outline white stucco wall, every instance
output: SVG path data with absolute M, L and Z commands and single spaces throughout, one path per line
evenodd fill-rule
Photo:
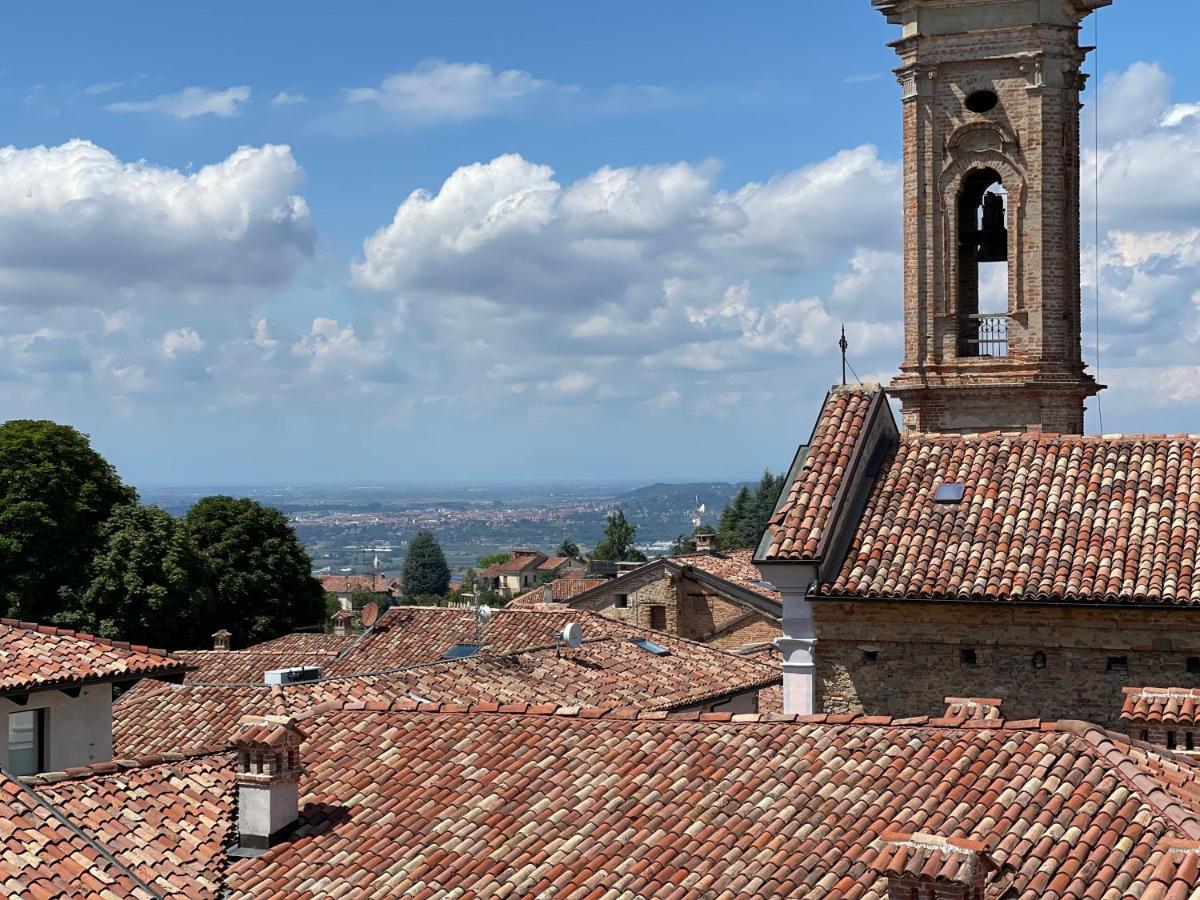
M 3 717 L 0 729 L 0 760 L 8 765 L 8 713 L 39 709 L 45 709 L 44 761 L 45 771 L 58 771 L 70 767 L 111 761 L 113 755 L 112 742 L 112 687 L 108 683 L 83 687 L 77 699 L 59 691 L 51 690 L 31 693 L 27 703 L 22 706 L 6 698 L 0 698 L 0 713 Z

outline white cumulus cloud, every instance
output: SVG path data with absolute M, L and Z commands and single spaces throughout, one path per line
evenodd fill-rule
M 535 78 L 527 72 L 513 69 L 496 72 L 486 63 L 462 63 L 431 59 L 423 62 L 414 69 L 389 76 L 377 87 L 360 87 L 347 90 L 345 95 L 347 102 L 376 104 L 383 110 L 419 121 L 464 120 L 505 112 L 521 99 L 546 87 L 547 83 Z
M 237 86 L 222 90 L 214 90 L 194 86 L 190 86 L 178 92 L 138 101 L 118 101 L 105 105 L 107 110 L 120 113 L 133 113 L 156 112 L 183 119 L 206 115 L 228 118 L 239 114 L 242 108 L 251 98 L 251 87 Z
M 263 287 L 281 284 L 312 254 L 315 236 L 308 209 L 298 191 L 304 174 L 287 146 L 240 147 L 226 159 L 190 173 L 140 162 L 128 163 L 90 142 L 75 140 L 56 147 L 0 148 L 0 304 L 45 304 L 130 300 L 129 293 L 146 288 Z

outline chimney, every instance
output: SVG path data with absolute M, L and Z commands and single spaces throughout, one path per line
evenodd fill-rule
M 1003 717 L 1001 711 L 1002 699 L 996 698 L 945 697 L 944 702 L 946 706 L 943 717 L 949 719 L 964 719 L 970 721 L 986 720 L 991 721 L 1000 721 Z
M 332 616 L 333 626 L 333 632 L 335 636 L 344 637 L 352 634 L 352 624 L 353 614 L 350 610 L 341 609 Z
M 225 629 L 222 629 L 212 635 L 213 641 L 213 650 L 228 652 L 231 648 L 231 632 Z
M 888 879 L 888 900 L 924 900 L 931 897 L 940 900 L 984 900 L 986 889 L 998 867 L 981 842 L 960 838 L 949 838 L 923 833 L 909 833 L 887 830 L 873 845 L 878 854 L 869 875 L 872 880 L 882 875 Z
M 717 549 L 717 535 L 713 534 L 696 534 L 693 538 L 697 552 L 702 553 L 714 553 Z
M 299 779 L 303 771 L 299 763 L 299 748 L 305 736 L 296 726 L 292 718 L 277 716 L 247 716 L 242 719 L 231 743 L 237 755 L 238 821 L 241 855 L 254 855 L 276 844 L 297 826 L 299 819 Z
M 553 587 L 552 583 L 546 583 L 543 588 L 543 593 L 542 600 L 544 605 L 550 606 L 554 603 L 553 591 Z

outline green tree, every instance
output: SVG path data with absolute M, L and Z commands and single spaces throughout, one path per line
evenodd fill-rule
M 449 592 L 450 571 L 441 547 L 432 533 L 422 530 L 417 533 L 409 544 L 405 557 L 402 575 L 403 590 L 406 598 L 414 599 L 419 597 L 444 596 Z
M 277 510 L 263 506 L 252 499 L 216 496 L 204 498 L 192 507 L 185 519 L 187 530 L 213 572 L 217 608 L 215 624 L 230 629 L 240 643 L 248 644 L 276 637 L 297 628 L 323 624 L 325 603 L 321 585 L 311 574 L 311 560 L 284 516 Z
M 581 559 L 579 546 L 569 538 L 564 539 L 555 551 L 555 555 L 571 559 Z
M 591 557 L 596 560 L 613 561 L 646 561 L 646 556 L 634 546 L 636 535 L 636 526 L 626 520 L 623 510 L 618 510 L 608 516 L 603 539 L 596 545 Z
M 767 469 L 754 490 L 745 486 L 738 491 L 733 500 L 722 512 L 717 530 L 719 547 L 724 550 L 751 549 L 756 548 L 767 526 L 785 482 L 785 475 L 774 475 Z
M 497 565 L 508 561 L 510 557 L 510 553 L 494 553 L 483 556 L 479 560 L 476 566 L 480 569 L 484 569 L 494 565 Z
M 728 550 L 743 548 L 743 536 L 746 530 L 745 523 L 752 514 L 753 497 L 748 487 L 743 486 L 737 493 L 731 503 L 723 510 L 719 520 L 718 529 L 718 541 L 720 548 Z
M 19 420 L 0 424 L 0 607 L 10 616 L 47 622 L 67 606 L 64 598 L 80 590 L 85 584 L 89 562 L 103 542 L 101 527 L 117 506 L 136 502 L 136 492 L 121 481 L 114 468 L 91 448 L 88 437 L 70 427 L 47 421 Z
M 118 507 L 101 529 L 102 546 L 89 566 L 90 584 L 74 598 L 73 606 L 56 617 L 56 621 L 97 635 L 176 649 L 205 647 L 217 625 L 214 621 L 214 601 L 210 571 L 181 521 L 159 508 L 130 505 Z

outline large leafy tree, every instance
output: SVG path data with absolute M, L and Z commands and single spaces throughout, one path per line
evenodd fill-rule
M 580 548 L 570 537 L 564 539 L 555 552 L 556 555 L 570 559 L 580 559 Z
M 129 505 L 118 507 L 101 529 L 102 545 L 89 567 L 90 582 L 58 620 L 78 629 L 104 636 L 176 649 L 202 647 L 219 624 L 214 621 L 214 599 L 209 569 L 182 522 L 159 508 Z
M 626 520 L 623 510 L 618 510 L 608 516 L 603 538 L 593 551 L 592 558 L 596 560 L 611 561 L 646 561 L 646 556 L 634 546 L 636 535 L 636 526 Z
M 297 628 L 324 624 L 324 593 L 319 582 L 311 574 L 311 559 L 282 513 L 250 499 L 215 496 L 202 499 L 190 509 L 185 519 L 187 531 L 212 571 L 220 626 L 230 629 L 238 641 L 249 643 L 269 639 Z
M 0 425 L 0 606 L 9 615 L 45 622 L 64 609 L 65 598 L 82 588 L 90 561 L 102 543 L 101 527 L 117 506 L 136 502 L 136 491 L 122 482 L 113 467 L 91 448 L 88 438 L 73 428 L 46 421 L 18 420 Z
M 434 596 L 444 596 L 449 592 L 450 572 L 442 548 L 432 533 L 422 530 L 417 533 L 410 542 L 405 557 L 402 575 L 403 590 L 406 597 L 411 599 Z

